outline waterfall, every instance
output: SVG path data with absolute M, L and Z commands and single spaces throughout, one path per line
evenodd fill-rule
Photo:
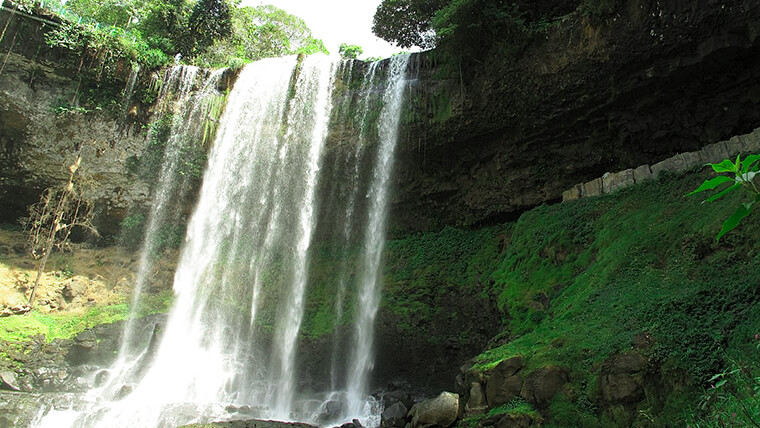
M 168 70 L 163 80 L 158 113 L 159 117 L 174 112 L 178 112 L 172 115 L 170 135 L 166 144 L 157 183 L 153 192 L 153 202 L 148 213 L 142 248 L 140 254 L 131 304 L 131 313 L 126 322 L 117 360 L 112 366 L 109 380 L 105 390 L 113 390 L 128 381 L 145 362 L 147 348 L 136 345 L 139 338 L 135 336 L 135 329 L 140 308 L 140 301 L 160 245 L 160 227 L 169 221 L 176 222 L 180 211 L 176 204 L 182 202 L 188 190 L 188 179 L 179 172 L 183 148 L 188 144 L 197 144 L 206 111 L 206 102 L 216 94 L 216 86 L 225 70 L 221 69 L 209 74 L 201 84 L 200 90 L 194 91 L 200 77 L 198 67 L 177 66 Z
M 371 92 L 377 73 L 379 62 L 372 62 L 363 77 L 358 96 L 358 101 L 357 121 L 359 126 L 358 137 L 353 150 L 346 150 L 343 166 L 343 171 L 348 173 L 347 182 L 348 186 L 345 207 L 343 214 L 343 228 L 335 231 L 339 234 L 335 239 L 345 247 L 350 247 L 353 236 L 353 226 L 357 199 L 360 189 L 360 165 L 364 148 L 369 145 L 367 127 Z M 338 289 L 335 301 L 335 317 L 333 343 L 331 355 L 331 390 L 337 390 L 339 382 L 339 371 L 343 367 L 339 367 L 340 327 L 343 320 L 344 303 L 348 279 L 348 258 L 344 252 L 336 252 L 336 256 L 341 258 L 341 265 L 339 270 Z M 354 61 L 349 61 L 348 79 L 347 83 L 350 87 Z M 343 121 L 347 121 L 352 119 L 344 116 L 337 119 Z M 338 174 L 334 174 L 333 181 L 341 179 Z M 348 100 L 346 110 L 350 111 L 350 100 Z M 337 172 L 341 168 L 336 168 Z
M 391 58 L 386 89 L 383 98 L 383 108 L 379 117 L 378 130 L 380 141 L 368 198 L 370 199 L 365 234 L 357 312 L 354 322 L 353 357 L 349 372 L 350 382 L 348 392 L 351 413 L 361 412 L 362 398 L 368 391 L 368 376 L 373 364 L 374 321 L 379 307 L 380 299 L 380 276 L 381 258 L 384 246 L 388 208 L 389 186 L 393 165 L 393 157 L 398 137 L 400 112 L 403 101 L 404 78 L 409 60 L 408 54 Z
M 356 124 L 360 127 L 335 176 L 325 173 L 324 157 L 329 141 L 329 124 L 341 115 L 332 115 L 337 76 L 346 69 L 323 55 L 260 60 L 243 68 L 232 90 L 213 143 L 198 200 L 189 223 L 174 278 L 175 299 L 155 353 L 143 371 L 130 369 L 140 357 L 134 350 L 128 322 L 125 343 L 104 398 L 103 388 L 92 390 L 73 422 L 57 426 L 168 426 L 240 418 L 255 418 L 333 423 L 358 417 L 371 426 L 380 423 L 376 407 L 368 419 L 365 406 L 373 401 L 369 395 L 369 377 L 372 367 L 373 326 L 379 303 L 381 262 L 387 219 L 391 177 L 408 56 L 396 56 L 387 63 L 382 90 L 372 95 L 381 67 L 379 61 L 368 66 L 356 102 Z M 341 212 L 334 234 L 346 248 L 357 234 L 363 238 L 357 257 L 359 271 L 350 274 L 346 258 L 334 262 L 335 328 L 340 324 L 346 298 L 355 298 L 351 360 L 345 367 L 346 391 L 307 391 L 302 388 L 303 373 L 298 373 L 299 361 L 311 357 L 299 354 L 299 340 L 305 315 L 314 247 L 324 204 L 336 202 L 331 212 Z M 171 161 L 181 154 L 167 150 L 147 233 L 149 238 L 167 211 L 160 201 L 162 192 L 172 193 L 173 186 L 162 177 L 173 175 Z M 200 120 L 194 114 L 193 102 L 188 101 L 187 114 L 176 120 L 171 137 L 183 141 Z M 339 396 L 346 403 L 338 414 L 320 417 L 327 401 Z M 146 241 L 139 279 L 150 264 L 150 238 Z M 370 116 L 370 96 L 380 101 L 377 124 Z M 323 198 L 320 189 L 339 187 L 342 197 Z M 145 280 L 138 279 L 136 296 Z M 340 366 L 333 357 L 332 372 Z M 371 160 L 365 173 L 363 159 Z M 215 86 L 212 75 L 205 84 Z M 342 249 L 334 254 L 348 257 Z M 334 373 L 332 389 L 338 388 Z

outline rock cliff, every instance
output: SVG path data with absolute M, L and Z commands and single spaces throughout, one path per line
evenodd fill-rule
M 106 71 L 102 70 L 97 60 L 85 52 L 74 52 L 47 46 L 44 34 L 57 24 L 47 18 L 2 10 L 0 14 L 0 28 L 6 29 L 0 43 L 0 49 L 4 53 L 0 70 L 0 192 L 0 222 L 13 223 L 26 214 L 27 206 L 37 201 L 42 190 L 68 179 L 68 168 L 80 146 L 82 151 L 79 185 L 86 189 L 86 196 L 95 202 L 98 228 L 106 235 L 118 233 L 118 224 L 132 204 L 144 204 L 150 195 L 148 185 L 127 173 L 127 159 L 140 153 L 146 142 L 145 122 L 137 119 L 138 108 L 125 104 L 122 94 L 127 88 L 129 68 Z
M 675 0 L 669 1 L 627 0 L 619 14 L 599 23 L 574 12 L 563 17 L 515 57 L 483 58 L 481 63 L 462 64 L 445 78 L 441 78 L 442 58 L 434 51 L 419 54 L 416 59 L 415 80 L 409 95 L 409 111 L 398 156 L 397 191 L 392 217 L 396 231 L 435 229 L 447 224 L 474 225 L 512 218 L 529 207 L 560 199 L 563 190 L 608 172 L 655 163 L 680 152 L 694 151 L 707 144 L 752 131 L 760 121 L 757 103 L 760 87 L 754 77 L 760 70 L 758 30 L 760 26 L 760 4 L 752 1 Z

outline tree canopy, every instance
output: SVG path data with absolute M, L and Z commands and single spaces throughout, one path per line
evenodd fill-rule
M 529 31 L 554 17 L 568 13 L 578 8 L 579 4 L 607 2 L 613 2 L 618 0 L 548 0 L 544 1 L 530 0 L 383 0 L 375 14 L 373 24 L 373 32 L 379 37 L 404 48 L 415 46 L 426 49 L 441 45 L 453 53 L 463 53 L 476 54 L 505 39 L 518 39 L 525 35 L 525 29 Z
M 378 36 L 403 48 L 416 46 L 426 49 L 434 47 L 435 43 L 435 33 L 432 20 L 435 13 L 447 4 L 447 0 L 384 0 L 378 7 L 374 16 L 372 31 Z
M 147 57 L 153 58 L 149 66 L 159 65 L 180 53 L 185 61 L 205 66 L 237 65 L 262 58 L 299 53 L 327 52 L 321 40 L 315 39 L 303 20 L 273 6 L 238 7 L 239 0 L 69 0 L 58 12 L 69 17 L 74 14 L 74 26 L 52 38 L 53 42 L 65 47 L 80 46 L 70 42 L 76 31 L 96 32 L 100 31 L 124 41 L 114 40 L 113 45 L 123 52 L 123 45 L 128 45 L 135 50 L 134 56 L 137 61 Z M 86 27 L 87 23 L 97 23 L 97 26 Z
M 351 45 L 344 43 L 342 43 L 339 48 L 339 53 L 342 59 L 355 59 L 363 53 L 363 49 L 357 45 Z

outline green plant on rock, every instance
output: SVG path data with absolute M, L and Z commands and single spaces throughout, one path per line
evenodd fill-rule
M 339 48 L 339 53 L 342 59 L 346 60 L 349 59 L 357 59 L 359 55 L 363 54 L 363 49 L 357 45 L 351 45 L 344 43 L 342 43 Z
M 715 164 L 709 164 L 716 173 L 723 174 L 704 181 L 701 186 L 686 195 L 692 195 L 724 186 L 719 192 L 707 198 L 704 202 L 713 202 L 736 190 L 742 189 L 749 194 L 750 200 L 739 205 L 734 213 L 723 223 L 722 228 L 716 238 L 716 242 L 724 235 L 738 226 L 741 221 L 751 213 L 755 206 L 760 200 L 760 190 L 755 183 L 755 179 L 760 168 L 760 154 L 747 156 L 743 161 L 738 155 L 734 163 L 729 158 Z

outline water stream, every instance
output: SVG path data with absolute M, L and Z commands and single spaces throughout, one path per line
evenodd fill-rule
M 161 427 L 216 420 L 260 418 L 334 425 L 358 417 L 366 426 L 378 426 L 380 408 L 369 393 L 373 356 L 373 326 L 379 303 L 381 260 L 387 220 L 390 181 L 409 56 L 398 56 L 385 63 L 385 79 L 378 83 L 380 63 L 368 65 L 357 99 L 360 130 L 342 161 L 341 174 L 353 177 L 342 183 L 331 183 L 335 178 L 324 172 L 324 154 L 327 149 L 337 78 L 347 67 L 322 55 L 261 60 L 243 68 L 232 91 L 213 143 L 198 200 L 189 224 L 174 279 L 175 300 L 154 355 L 143 371 L 132 370 L 141 355 L 131 334 L 135 321 L 126 322 L 125 343 L 106 385 L 92 390 L 82 404 L 68 412 L 50 412 L 38 425 L 57 426 Z M 341 370 L 333 351 L 331 383 L 318 391 L 302 387 L 309 373 L 299 373 L 299 362 L 312 356 L 299 354 L 301 331 L 306 309 L 316 232 L 327 203 L 339 205 L 327 211 L 341 213 L 335 234 L 345 247 L 360 238 L 357 272 L 348 273 L 350 262 L 336 259 L 334 281 L 336 331 L 343 319 L 344 299 L 354 298 L 350 359 Z M 206 85 L 184 101 L 186 114 L 175 120 L 171 138 L 185 139 L 199 121 L 192 100 L 204 97 Z M 179 155 L 168 149 L 156 196 L 173 191 L 171 161 Z M 167 213 L 158 196 L 149 215 L 148 238 Z M 368 127 L 372 87 L 380 86 L 381 107 L 374 126 Z M 136 287 L 140 290 L 151 255 L 151 239 L 146 239 Z M 320 189 L 341 185 L 342 198 L 324 198 Z M 327 403 L 338 403 L 339 411 L 325 415 Z M 178 70 L 182 82 L 197 70 Z M 214 75 L 205 80 L 207 87 L 215 86 Z M 346 379 L 340 387 L 337 378 Z

